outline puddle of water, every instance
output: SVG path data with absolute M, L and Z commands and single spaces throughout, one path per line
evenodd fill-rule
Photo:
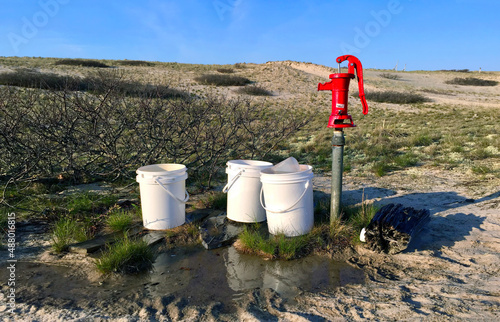
M 343 285 L 364 283 L 365 276 L 362 270 L 352 267 L 345 263 L 333 261 L 323 257 L 313 256 L 291 261 L 268 261 L 255 256 L 238 253 L 233 247 L 229 247 L 208 251 L 201 247 L 172 250 L 158 255 L 153 268 L 150 272 L 137 275 L 128 275 L 109 277 L 102 283 L 95 282 L 89 283 L 83 274 L 76 272 L 68 267 L 59 267 L 38 263 L 18 263 L 17 275 L 19 287 L 24 286 L 24 290 L 19 293 L 20 301 L 29 303 L 46 302 L 50 299 L 58 299 L 58 303 L 72 303 L 83 307 L 90 305 L 83 299 L 90 298 L 97 301 L 115 301 L 121 298 L 136 294 L 144 298 L 154 298 L 172 295 L 176 298 L 185 298 L 190 305 L 204 305 L 215 302 L 220 302 L 230 311 L 247 292 L 257 288 L 271 288 L 280 294 L 283 299 L 294 302 L 293 298 L 303 290 L 313 292 L 330 290 Z M 0 275 L 5 281 L 7 269 L 2 269 Z
M 193 304 L 204 303 L 208 300 L 226 303 L 237 300 L 248 291 L 258 288 L 271 288 L 280 294 L 284 299 L 291 300 L 303 290 L 314 292 L 322 291 L 349 284 L 362 284 L 365 278 L 363 271 L 341 262 L 336 262 L 323 257 L 313 256 L 291 261 L 274 261 L 264 260 L 256 256 L 238 253 L 234 247 L 230 247 L 211 251 L 195 249 L 185 252 L 163 253 L 158 256 L 154 264 L 154 269 L 148 276 L 150 283 L 146 286 L 151 295 L 162 296 L 170 293 L 192 299 Z

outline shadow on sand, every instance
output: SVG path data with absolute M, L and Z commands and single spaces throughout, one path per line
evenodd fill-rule
M 390 189 L 376 188 L 365 188 L 356 190 L 344 191 L 342 197 L 345 204 L 357 204 L 365 200 L 380 199 L 374 202 L 376 205 L 381 206 L 391 203 L 399 203 L 406 207 L 412 207 L 416 209 L 429 209 L 431 216 L 431 221 L 413 238 L 408 247 L 404 252 L 411 252 L 421 250 L 430 250 L 434 252 L 435 256 L 451 261 L 456 262 L 454 260 L 443 257 L 441 250 L 444 247 L 452 247 L 458 242 L 465 240 L 470 234 L 474 228 L 484 231 L 481 227 L 486 218 L 470 213 L 459 212 L 452 214 L 436 216 L 437 213 L 473 204 L 475 205 L 495 199 L 500 197 L 500 191 L 475 200 L 466 198 L 457 194 L 456 192 L 444 192 L 414 193 L 401 196 L 396 196 L 396 192 Z

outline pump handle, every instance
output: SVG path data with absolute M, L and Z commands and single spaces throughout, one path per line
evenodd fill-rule
M 364 88 L 363 84 L 363 80 L 362 65 L 358 58 L 354 56 L 350 55 L 345 55 L 337 57 L 336 62 L 340 64 L 342 62 L 346 60 L 349 62 L 348 67 L 348 73 L 353 74 L 355 69 L 358 81 L 359 95 L 363 108 L 363 113 L 365 116 L 368 112 L 368 105 L 365 98 Z

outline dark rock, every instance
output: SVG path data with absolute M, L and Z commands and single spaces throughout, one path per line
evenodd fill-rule
M 214 210 L 208 209 L 198 209 L 188 213 L 186 213 L 186 215 L 185 219 L 186 223 L 189 223 L 201 221 L 208 217 L 213 211 Z
M 218 214 L 214 214 L 207 219 L 203 222 L 200 228 L 200 232 L 203 246 L 208 250 L 226 246 L 232 244 L 237 237 L 243 230 L 245 226 L 230 222 L 227 218 L 227 213 L 219 211 Z
M 93 239 L 69 245 L 69 251 L 74 253 L 87 254 L 92 253 L 98 250 L 103 247 L 107 244 L 110 244 L 116 241 L 118 237 L 124 236 L 122 232 L 115 232 L 117 233 L 112 233 L 104 235 L 99 235 L 94 238 Z M 140 234 L 143 230 L 142 226 L 137 225 L 131 228 L 128 232 L 128 237 L 134 236 Z
M 153 246 L 157 244 L 165 239 L 165 232 L 161 231 L 148 231 L 142 238 L 143 241 L 147 242 L 148 246 Z

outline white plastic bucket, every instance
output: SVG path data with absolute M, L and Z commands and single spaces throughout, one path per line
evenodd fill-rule
M 170 229 L 184 224 L 185 220 L 185 203 L 189 200 L 189 195 L 185 188 L 185 180 L 187 177 L 186 166 L 179 164 L 156 164 L 141 167 L 137 171 L 136 181 L 140 184 L 140 192 L 143 222 L 144 227 L 151 230 L 157 230 Z
M 227 194 L 227 218 L 234 221 L 246 223 L 251 223 L 266 221 L 266 213 L 259 201 L 259 195 L 261 188 L 260 174 L 261 170 L 274 166 L 270 162 L 251 160 L 234 160 L 227 162 L 226 172 L 228 176 L 228 182 L 222 191 Z
M 266 169 L 261 171 L 262 191 L 260 195 L 260 202 L 266 211 L 269 232 L 274 235 L 282 233 L 288 237 L 304 235 L 312 230 L 314 222 L 313 195 L 312 182 L 313 175 L 311 166 L 307 165 L 300 165 L 300 171 L 296 172 L 280 172 L 276 173 L 272 168 Z M 262 195 L 264 196 L 265 204 L 262 199 Z

